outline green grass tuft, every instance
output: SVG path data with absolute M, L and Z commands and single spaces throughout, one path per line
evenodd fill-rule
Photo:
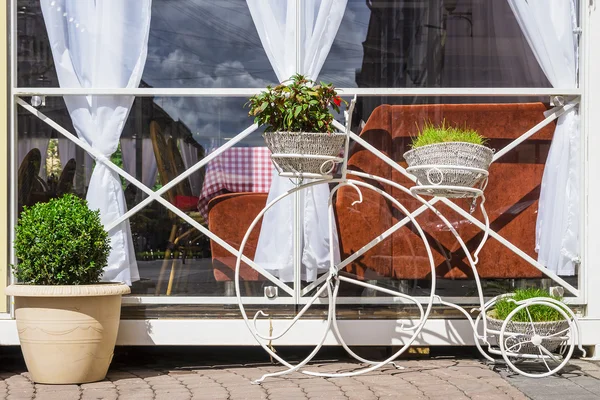
M 509 300 L 510 299 L 517 301 L 538 297 L 546 297 L 561 301 L 561 297 L 550 296 L 547 290 L 537 288 L 529 288 L 525 289 L 520 289 L 516 290 L 513 296 L 500 299 L 495 305 L 495 318 L 503 320 L 519 305 Z M 542 305 L 533 305 L 528 308 L 533 322 L 546 322 L 564 320 L 563 316 L 556 310 L 548 306 Z M 512 320 L 516 322 L 529 322 L 530 320 L 525 308 L 515 314 Z
M 482 145 L 486 144 L 486 139 L 479 134 L 476 130 L 467 128 L 462 129 L 458 127 L 447 126 L 445 120 L 444 120 L 440 126 L 435 126 L 430 122 L 425 122 L 424 126 L 417 136 L 413 138 L 411 146 L 412 148 L 416 148 L 428 145 L 447 142 L 464 142 Z

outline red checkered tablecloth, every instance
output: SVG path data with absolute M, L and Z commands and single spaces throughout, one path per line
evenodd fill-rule
M 267 147 L 252 147 L 248 148 L 230 148 L 210 162 L 206 166 L 204 183 L 197 207 L 206 220 L 208 216 L 208 204 L 211 199 L 221 194 L 232 192 L 251 192 L 268 193 L 271 184 L 273 166 L 270 157 L 270 152 Z

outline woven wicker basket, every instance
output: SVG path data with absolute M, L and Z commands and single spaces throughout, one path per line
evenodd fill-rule
M 532 328 L 532 323 L 528 322 L 519 322 L 509 321 L 506 328 L 506 332 L 504 337 L 506 341 L 506 349 L 511 348 L 510 352 L 522 354 L 533 354 L 540 355 L 538 348 L 531 341 L 531 337 L 534 335 L 533 326 L 537 335 L 544 336 L 548 336 L 565 330 L 563 336 L 568 335 L 569 322 L 565 320 L 559 321 L 543 322 L 534 322 Z M 560 337 L 543 339 L 541 345 L 549 351 L 553 352 L 565 341 Z M 504 321 L 495 318 L 492 310 L 492 314 L 488 313 L 487 320 L 488 328 L 499 332 L 500 331 Z M 518 342 L 521 346 L 515 346 Z
M 345 142 L 346 133 L 317 133 L 295 132 L 264 132 L 263 137 L 272 154 L 277 154 L 271 156 L 272 161 L 280 173 L 305 174 L 328 175 L 335 165 L 333 159 L 339 157 Z M 312 156 L 322 156 L 320 157 L 310 157 Z
M 416 167 L 434 164 L 435 168 L 414 169 L 410 172 L 417 177 L 419 185 L 440 185 L 470 187 L 475 187 L 482 184 L 486 176 L 482 173 L 459 168 L 462 167 L 476 168 L 487 171 L 492 161 L 493 151 L 487 147 L 475 144 L 462 142 L 449 142 L 423 146 L 404 152 L 404 157 L 410 167 Z

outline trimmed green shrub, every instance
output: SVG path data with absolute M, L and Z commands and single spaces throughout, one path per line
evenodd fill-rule
M 110 239 L 100 220 L 99 211 L 93 211 L 89 209 L 86 201 L 68 193 L 61 198 L 53 199 L 46 203 L 38 203 L 31 207 L 25 207 L 18 222 L 14 247 L 18 263 L 13 267 L 17 281 L 24 284 L 49 285 L 68 285 L 91 284 L 98 282 L 106 265 L 110 249 Z
M 444 120 L 440 126 L 435 126 L 430 122 L 426 122 L 416 137 L 413 137 L 411 147 L 416 148 L 433 144 L 449 142 L 463 142 L 484 145 L 487 140 L 475 130 L 467 128 L 462 129 L 458 127 L 447 126 Z
M 514 295 L 509 297 L 505 297 L 501 299 L 495 304 L 494 317 L 503 321 L 518 305 L 509 299 L 520 301 L 537 297 L 541 297 L 552 298 L 561 302 L 561 297 L 551 296 L 546 290 L 538 288 L 516 289 Z M 532 305 L 528 307 L 533 322 L 542 322 L 559 321 L 564 319 L 562 315 L 555 309 L 545 305 Z M 512 320 L 516 322 L 529 322 L 530 320 L 525 308 L 516 313 Z

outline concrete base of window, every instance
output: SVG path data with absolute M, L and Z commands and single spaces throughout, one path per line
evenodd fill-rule
M 129 346 L 148 346 L 156 345 L 172 346 L 187 345 L 210 346 L 253 346 L 257 344 L 246 328 L 243 320 L 201 319 L 203 320 L 148 319 L 146 320 L 121 320 L 116 345 Z M 340 328 L 350 346 L 396 346 L 402 344 L 402 336 L 396 331 L 403 321 L 397 320 L 345 320 L 339 322 Z M 413 342 L 413 346 L 474 346 L 473 333 L 468 321 L 460 319 L 433 319 L 427 321 L 422 334 Z M 313 345 L 322 335 L 325 322 L 320 320 L 305 320 L 299 322 L 290 332 L 290 336 L 274 344 L 281 346 L 294 346 Z M 579 322 L 582 330 L 582 342 L 584 346 L 600 346 L 598 332 L 600 332 L 600 319 L 589 319 L 581 318 Z M 20 345 L 15 320 L 0 320 L 0 345 Z M 340 343 L 329 333 L 325 341 L 325 346 L 334 346 Z M 290 320 L 273 319 L 274 330 L 287 324 Z

